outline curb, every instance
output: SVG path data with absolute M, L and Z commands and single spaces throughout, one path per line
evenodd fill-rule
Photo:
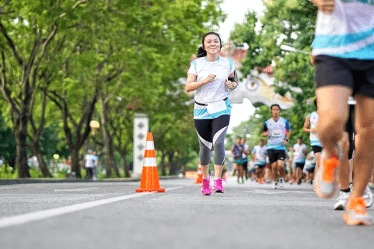
M 15 179 L 0 179 L 0 186 L 3 185 L 27 184 L 48 183 L 94 183 L 107 182 L 105 183 L 112 182 L 137 182 L 141 180 L 141 179 L 142 178 L 139 177 L 135 178 L 110 178 L 98 180 L 76 179 L 59 179 L 41 178 L 37 178 Z M 161 176 L 158 178 L 164 180 L 173 179 L 177 179 L 180 177 L 176 176 Z

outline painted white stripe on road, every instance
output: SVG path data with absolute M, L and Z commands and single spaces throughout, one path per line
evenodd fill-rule
M 138 193 L 119 197 L 117 197 L 106 199 L 83 203 L 57 208 L 35 212 L 19 215 L 9 217 L 0 219 L 0 229 L 12 226 L 25 224 L 33 221 L 37 221 L 58 216 L 83 210 L 103 205 L 120 201 L 139 197 L 152 194 L 156 192 L 146 192 L 142 193 Z M 165 190 L 168 191 L 178 189 L 184 187 L 177 187 L 171 188 Z
M 72 189 L 56 189 L 53 191 L 58 192 L 71 192 L 84 191 L 98 189 L 97 187 L 93 188 L 88 188 Z
M 262 190 L 258 190 L 254 189 L 253 191 L 242 191 L 245 192 L 250 193 L 267 194 L 271 195 L 272 194 L 276 194 L 293 193 L 302 193 L 315 194 L 315 192 L 309 191 L 281 191 L 273 190 L 275 191 Z
M 11 189 L 17 188 L 15 187 L 1 187 L 0 185 L 0 190 Z

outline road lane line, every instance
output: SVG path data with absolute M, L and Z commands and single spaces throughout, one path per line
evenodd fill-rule
M 139 193 L 123 196 L 106 199 L 89 202 L 77 204 L 72 205 L 63 207 L 40 211 L 19 215 L 9 217 L 0 219 L 0 229 L 9 227 L 17 225 L 20 225 L 34 221 L 37 221 L 58 216 L 83 210 L 103 205 L 120 201 L 135 198 L 144 196 L 156 193 L 154 192 L 142 192 L 144 193 Z M 176 187 L 174 188 L 169 188 L 165 191 L 170 191 L 184 187 Z
M 72 189 L 56 189 L 53 191 L 58 192 L 71 192 L 84 191 L 97 189 L 99 188 L 96 187 L 92 188 L 88 188 Z
M 276 194 L 293 193 L 300 193 L 315 194 L 315 192 L 311 191 L 287 191 L 277 190 L 279 191 L 275 190 L 274 191 L 266 190 L 259 190 L 255 189 L 251 191 L 242 191 L 245 192 L 250 193 L 267 194 L 271 195 L 272 194 Z

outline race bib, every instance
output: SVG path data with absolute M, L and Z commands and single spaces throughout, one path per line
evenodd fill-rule
M 273 130 L 271 134 L 271 136 L 276 137 L 278 137 L 282 135 L 282 131 L 280 130 Z
M 209 114 L 212 114 L 223 111 L 227 109 L 226 102 L 224 101 L 216 101 L 218 102 L 209 103 L 207 107 L 207 110 Z

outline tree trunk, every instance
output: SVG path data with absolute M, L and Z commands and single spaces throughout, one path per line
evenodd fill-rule
M 106 171 L 106 176 L 109 177 L 111 176 L 111 171 L 113 170 L 118 178 L 119 177 L 120 177 L 119 169 L 116 165 L 114 155 L 113 139 L 110 133 L 109 132 L 107 120 L 107 105 L 104 99 L 104 97 L 101 91 L 99 93 L 100 98 L 101 112 L 102 112 L 101 117 L 101 124 L 103 133 L 104 149 L 104 160 Z
M 124 171 L 124 177 L 126 178 L 131 177 L 129 170 L 129 167 L 126 161 L 125 155 L 127 154 L 125 153 L 123 153 L 122 158 L 122 164 Z
M 163 152 L 162 154 L 161 161 L 160 165 L 161 163 L 160 167 L 161 165 L 161 174 L 162 176 L 166 176 L 166 169 L 165 156 L 166 156 Z
M 175 162 L 173 161 L 174 157 L 174 153 L 170 153 L 169 155 L 168 153 L 169 165 L 169 175 L 175 175 L 176 171 Z
M 83 177 L 81 175 L 81 174 L 79 158 L 79 148 L 77 147 L 73 147 L 75 148 L 69 148 L 70 152 L 71 160 L 71 171 L 76 173 L 76 177 L 79 178 Z
M 27 164 L 27 153 L 26 149 L 27 127 L 27 118 L 20 118 L 17 120 L 17 124 L 15 127 L 14 136 L 15 134 L 16 148 L 16 166 L 18 170 L 18 178 L 30 178 L 31 174 L 30 176 L 29 168 Z
M 38 141 L 34 141 L 32 148 L 33 152 L 37 158 L 39 164 L 39 168 L 42 173 L 44 177 L 52 177 L 52 175 L 49 170 L 42 154 L 42 152 L 39 143 L 39 138 Z

